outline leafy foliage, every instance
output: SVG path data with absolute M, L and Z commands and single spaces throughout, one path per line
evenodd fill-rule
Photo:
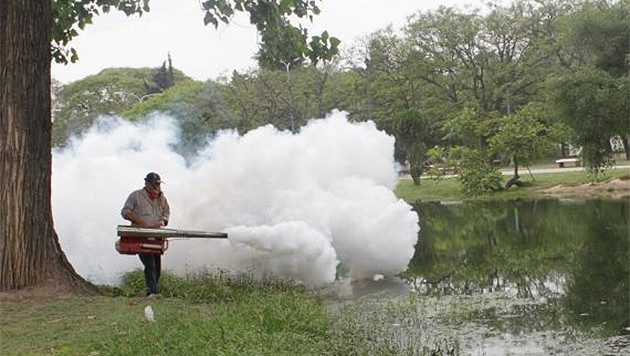
M 428 126 L 426 120 L 420 112 L 416 110 L 408 110 L 398 114 L 394 121 L 393 130 L 396 136 L 398 143 L 406 155 L 410 168 L 410 173 L 415 185 L 420 185 L 420 178 L 423 172 L 423 164 L 425 159 L 426 149 L 425 141 L 428 136 Z
M 630 51 L 630 2 L 626 0 L 617 1 L 586 2 L 581 10 L 570 14 L 564 21 L 564 39 L 567 45 L 578 47 L 584 52 L 587 62 L 615 77 L 627 75 L 630 68 L 628 58 Z
M 507 112 L 510 107 L 524 104 L 536 97 L 540 79 L 547 75 L 553 68 L 550 64 L 551 57 L 541 47 L 541 32 L 537 29 L 548 27 L 555 17 L 542 15 L 544 9 L 523 1 L 516 1 L 507 7 L 493 6 L 485 17 L 475 11 L 464 13 L 452 8 L 443 7 L 434 12 L 420 13 L 412 18 L 406 30 L 406 40 L 412 46 L 417 63 L 414 77 L 423 82 L 429 87 L 436 100 L 449 102 L 461 108 L 464 103 L 474 102 L 484 118 L 494 111 Z
M 320 118 L 333 109 L 340 107 L 339 102 L 351 102 L 353 98 L 345 94 L 353 89 L 347 87 L 353 85 L 345 80 L 346 74 L 332 75 L 331 67 L 325 65 L 320 67 L 311 66 L 288 71 L 257 70 L 246 73 L 234 72 L 229 83 L 222 86 L 222 92 L 236 121 L 236 128 L 241 132 L 245 132 L 265 124 L 271 124 L 282 130 L 289 129 L 296 131 L 311 118 Z
M 574 141 L 583 147 L 583 156 L 586 167 L 595 174 L 601 171 L 612 163 L 612 149 L 609 141 L 610 137 L 619 134 L 625 137 L 628 131 L 628 103 L 622 97 L 630 95 L 630 91 L 627 78 L 613 78 L 607 73 L 595 68 L 584 68 L 584 69 L 559 76 L 550 80 L 548 90 L 549 97 L 548 102 L 555 117 L 571 128 L 574 134 Z
M 127 16 L 137 14 L 140 16 L 145 12 L 149 12 L 149 0 L 82 0 L 78 1 L 72 0 L 53 0 L 52 48 L 51 49 L 53 59 L 58 63 L 76 62 L 78 59 L 78 52 L 73 48 L 68 46 L 72 39 L 79 35 L 79 30 L 83 30 L 87 25 L 92 23 L 93 18 L 103 13 L 108 13 L 112 8 L 124 12 Z
M 489 139 L 490 147 L 490 151 L 496 154 L 503 153 L 510 155 L 514 164 L 515 176 L 518 180 L 518 169 L 519 165 L 529 166 L 535 158 L 540 158 L 543 154 L 547 153 L 552 146 L 554 142 L 558 142 L 554 136 L 554 128 L 548 126 L 545 113 L 541 109 L 534 105 L 528 105 L 518 110 L 515 114 L 505 116 L 499 120 L 499 125 L 497 129 L 497 133 Z
M 450 143 L 463 145 L 467 147 L 478 148 L 482 147 L 484 132 L 480 124 L 482 120 L 479 109 L 473 103 L 469 103 L 457 114 L 451 118 L 443 121 L 442 130 L 446 133 L 445 137 Z
M 265 1 L 243 0 L 208 0 L 200 3 L 205 12 L 204 23 L 219 27 L 219 21 L 227 24 L 236 11 L 249 13 L 250 23 L 255 25 L 261 36 L 261 42 L 257 57 L 262 68 L 271 68 L 280 69 L 297 66 L 308 58 L 314 65 L 320 60 L 328 61 L 337 54 L 340 41 L 324 32 L 319 36 L 314 36 L 308 42 L 308 34 L 306 29 L 294 26 L 289 19 L 290 16 L 312 19 L 313 15 L 319 14 L 320 10 L 317 6 L 315 0 L 279 0 Z
M 55 97 L 53 105 L 53 145 L 63 145 L 70 136 L 80 134 L 92 125 L 96 118 L 102 115 L 119 115 L 153 94 L 151 88 L 160 87 L 154 80 L 156 69 L 144 68 L 112 68 L 103 70 L 99 73 L 64 86 Z M 184 82 L 192 80 L 178 70 L 173 70 L 173 82 Z
M 172 59 L 169 53 L 167 61 L 163 62 L 162 66 L 159 67 L 154 70 L 153 78 L 153 82 L 158 86 L 154 87 L 150 87 L 145 81 L 145 85 L 147 88 L 147 93 L 150 94 L 162 92 L 167 89 L 175 85 L 176 80 L 174 74 L 174 70 L 172 66 Z
M 464 147 L 452 148 L 451 153 L 460 163 L 461 172 L 459 178 L 461 182 L 461 188 L 467 195 L 476 196 L 485 194 L 502 189 L 501 184 L 501 180 L 502 176 L 500 171 L 494 166 L 488 163 L 488 160 L 481 151 Z
M 250 16 L 250 21 L 262 35 L 260 51 L 261 64 L 301 62 L 308 57 L 314 65 L 320 60 L 330 61 L 337 53 L 340 41 L 324 32 L 319 36 L 313 36 L 307 44 L 307 30 L 293 26 L 289 20 L 289 16 L 311 19 L 320 12 L 315 0 L 282 0 L 266 1 L 244 0 L 207 0 L 200 3 L 205 12 L 204 25 L 212 24 L 215 28 L 219 26 L 219 21 L 227 24 L 236 12 L 247 12 Z M 65 64 L 78 61 L 78 54 L 75 49 L 68 46 L 72 39 L 91 22 L 94 17 L 114 9 L 121 11 L 127 15 L 142 14 L 149 11 L 149 0 L 53 0 L 52 48 L 52 56 L 56 62 Z
M 166 90 L 160 95 L 153 96 L 144 101 L 138 103 L 122 113 L 123 117 L 133 120 L 142 120 L 154 113 L 161 113 L 171 116 L 178 122 L 180 129 L 180 141 L 176 149 L 185 155 L 192 153 L 205 144 L 208 137 L 214 134 L 219 130 L 233 128 L 234 121 L 220 92 L 220 88 L 215 83 L 209 82 L 205 83 L 194 81 L 187 81 L 176 85 Z
M 584 159 L 588 168 L 595 176 L 611 163 L 610 150 L 607 146 L 610 136 L 620 135 L 626 154 L 626 158 L 630 158 L 630 119 L 628 121 L 630 89 L 630 2 L 623 0 L 611 2 L 584 3 L 580 10 L 570 14 L 561 21 L 560 44 L 580 54 L 580 66 L 570 71 L 559 72 L 548 90 L 550 104 L 558 119 L 574 129 L 577 143 L 584 146 Z M 586 111 L 584 117 L 576 117 L 578 106 Z M 596 128 L 599 123 L 605 127 Z

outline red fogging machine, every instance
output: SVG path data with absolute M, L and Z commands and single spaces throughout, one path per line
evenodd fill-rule
M 120 237 L 115 245 L 116 250 L 121 254 L 127 254 L 134 255 L 139 253 L 146 254 L 162 254 L 168 249 L 168 238 L 228 238 L 227 233 L 219 232 L 210 232 L 186 230 L 169 229 L 163 228 L 147 228 L 122 225 L 118 225 L 116 234 Z

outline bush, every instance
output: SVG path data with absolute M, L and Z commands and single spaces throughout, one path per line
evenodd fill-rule
M 460 157 L 461 170 L 459 177 L 461 184 L 461 189 L 466 195 L 475 196 L 483 195 L 495 191 L 502 189 L 501 184 L 502 176 L 500 171 L 495 167 L 491 165 L 484 160 L 482 154 L 476 150 L 462 147 L 457 149 L 455 154 Z

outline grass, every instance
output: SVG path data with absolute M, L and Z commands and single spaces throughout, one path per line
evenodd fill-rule
M 190 279 L 182 279 L 166 274 L 164 278 L 163 290 L 169 297 L 150 299 L 136 296 L 143 294 L 142 275 L 139 271 L 128 275 L 121 288 L 104 288 L 107 296 L 61 299 L 48 301 L 30 300 L 3 303 L 0 319 L 2 325 L 0 351 L 1 355 L 317 355 L 330 353 L 327 338 L 330 322 L 326 308 L 318 298 L 305 290 L 278 282 L 255 283 L 243 278 L 235 279 L 212 276 L 200 276 Z M 156 323 L 145 321 L 144 308 L 149 305 L 154 309 Z
M 592 179 L 586 171 L 536 174 L 532 176 L 525 170 L 521 172 L 521 180 L 525 185 L 518 187 L 514 186 L 508 190 L 496 192 L 481 197 L 468 197 L 460 190 L 460 181 L 456 178 L 446 178 L 438 180 L 428 178 L 422 180 L 421 186 L 414 186 L 412 179 L 401 179 L 396 187 L 395 192 L 398 197 L 408 202 L 413 203 L 419 201 L 454 201 L 470 199 L 520 199 L 539 198 L 544 196 L 542 190 L 558 185 L 575 186 L 591 183 Z M 606 172 L 598 181 L 605 181 L 614 178 L 626 179 L 630 177 L 630 171 L 626 169 L 614 169 Z M 503 176 L 504 184 L 512 176 Z
M 255 282 L 247 278 L 204 274 L 180 279 L 167 273 L 161 280 L 163 298 L 151 299 L 141 296 L 144 290 L 142 272 L 129 273 L 120 287 L 103 287 L 104 296 L 71 298 L 48 300 L 3 301 L 0 316 L 0 355 L 286 355 L 445 355 L 452 354 L 452 348 L 446 349 L 441 342 L 426 339 L 400 343 L 401 334 L 392 339 L 388 320 L 366 320 L 364 311 L 338 305 L 338 310 L 331 312 L 331 307 L 320 297 L 307 289 L 278 281 Z M 155 323 L 145 320 L 144 309 L 150 305 L 155 313 Z

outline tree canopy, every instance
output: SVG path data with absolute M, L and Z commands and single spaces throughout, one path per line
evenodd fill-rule
M 332 109 L 346 110 L 353 121 L 373 120 L 380 128 L 397 137 L 395 156 L 401 163 L 411 155 L 417 155 L 419 163 L 426 159 L 421 152 L 428 147 L 467 147 L 481 156 L 480 164 L 513 163 L 516 167 L 530 164 L 535 157 L 564 155 L 557 146 L 571 144 L 586 147 L 583 157 L 589 168 L 611 160 L 608 136 L 620 136 L 630 154 L 628 138 L 628 67 L 618 58 L 627 56 L 627 1 L 594 3 L 563 0 L 544 2 L 520 0 L 504 6 L 489 6 L 483 11 L 444 7 L 414 14 L 400 31 L 387 27 L 375 32 L 342 56 L 309 59 L 307 33 L 299 27 L 291 27 L 287 20 L 294 15 L 283 16 L 278 24 L 262 24 L 262 29 L 284 33 L 261 43 L 258 68 L 195 86 L 206 88 L 206 105 L 188 96 L 178 105 L 171 95 L 176 92 L 194 94 L 190 89 L 173 87 L 174 93 L 125 108 L 126 116 L 136 118 L 154 110 L 161 110 L 175 116 L 185 127 L 198 129 L 196 138 L 228 126 L 244 132 L 265 124 L 296 131 L 311 118 L 322 117 Z M 395 131 L 396 119 L 411 111 L 419 113 L 426 125 L 423 147 L 417 146 L 417 154 L 402 146 L 405 141 L 404 133 Z M 535 154 L 519 140 L 526 138 L 513 130 L 534 128 L 542 125 L 540 135 L 529 135 L 531 140 L 545 139 L 546 144 L 538 145 Z M 593 142 L 608 157 L 599 159 L 589 151 Z M 331 45 L 333 40 L 326 32 L 312 39 Z M 541 109 L 534 122 L 528 119 L 532 106 Z M 590 101 L 589 107 L 580 118 L 577 106 Z M 606 128 L 593 131 L 590 126 L 605 121 Z M 183 112 L 199 121 L 185 123 Z M 216 17 L 208 24 L 219 25 L 224 21 Z M 588 100 L 597 87 L 601 95 Z M 580 130 L 592 135 L 581 139 Z M 597 81 L 589 84 L 583 81 L 589 78 Z M 610 35 L 610 43 L 600 40 Z M 588 124 L 583 120 L 596 120 Z
M 56 95 L 53 101 L 53 146 L 63 145 L 69 137 L 80 134 L 91 127 L 97 117 L 105 115 L 120 115 L 135 105 L 144 101 L 148 98 L 162 92 L 168 88 L 162 88 L 165 84 L 155 80 L 162 75 L 164 66 L 155 68 L 110 68 L 93 75 L 63 86 Z M 183 83 L 193 81 L 177 69 L 171 69 L 171 86 L 177 83 Z

